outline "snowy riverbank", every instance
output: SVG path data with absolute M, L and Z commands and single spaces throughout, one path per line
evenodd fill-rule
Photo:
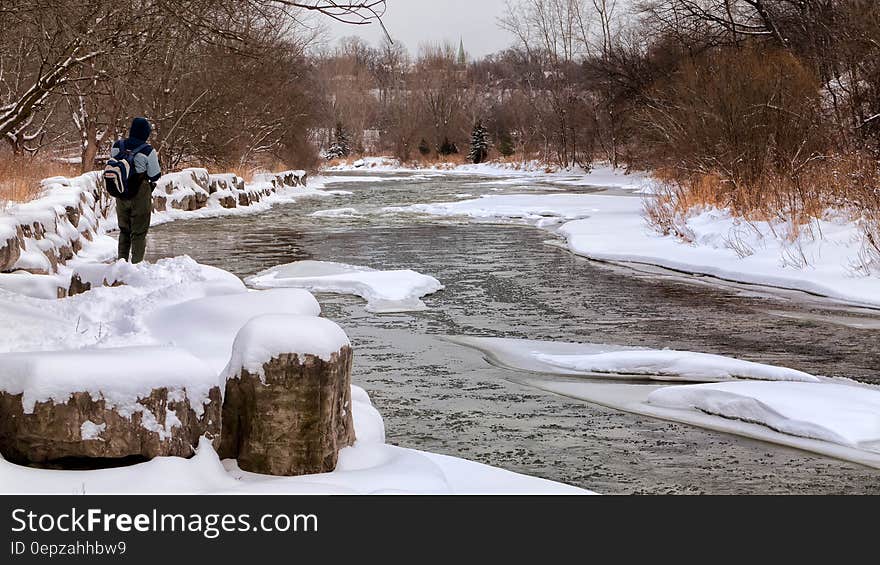
M 305 290 L 285 288 L 251 292 L 235 275 L 179 257 L 137 265 L 107 261 L 114 253 L 112 213 L 91 175 L 73 179 L 54 179 L 44 199 L 10 209 L 4 217 L 5 226 L 32 225 L 35 215 L 17 215 L 21 210 L 40 211 L 39 225 L 52 226 L 37 237 L 31 232 L 25 243 L 47 241 L 53 251 L 74 240 L 77 248 L 43 273 L 23 272 L 0 273 L 0 315 L 5 322 L 0 330 L 0 396 L 19 402 L 26 415 L 48 404 L 62 404 L 82 393 L 161 438 L 169 436 L 181 423 L 170 409 L 161 413 L 145 399 L 159 389 L 176 402 L 186 401 L 197 415 L 214 401 L 211 391 L 223 386 L 239 331 L 257 317 L 287 315 L 304 327 L 290 328 L 315 338 L 321 308 L 313 296 Z M 234 461 L 221 461 L 210 441 L 202 438 L 192 458 L 160 457 L 139 465 L 92 471 L 57 471 L 18 466 L 0 457 L 0 492 L 11 494 L 36 493 L 260 493 L 264 494 L 405 493 L 431 494 L 498 493 L 585 493 L 580 489 L 459 459 L 386 445 L 383 420 L 363 389 L 352 385 L 352 413 L 358 442 L 340 452 L 338 466 L 332 473 L 290 478 L 272 477 L 242 472 Z M 156 212 L 156 222 L 214 214 L 245 213 L 244 206 L 232 208 L 209 205 L 190 211 L 189 205 Z M 322 196 L 327 193 L 299 188 L 261 196 L 259 206 L 248 206 L 248 212 L 302 196 Z M 88 421 L 74 427 L 83 442 L 103 442 L 106 425 Z M 58 288 L 67 289 L 75 275 L 78 293 L 59 295 Z M 18 241 L 20 226 L 3 232 Z M 48 257 L 41 246 L 23 251 Z M 223 188 L 207 194 L 225 198 Z M 57 220 L 62 214 L 72 228 Z M 268 191 L 269 183 L 256 187 Z
M 34 297 L 47 298 L 64 297 L 83 288 L 73 279 L 86 277 L 92 263 L 110 261 L 116 256 L 116 241 L 106 235 L 116 230 L 115 201 L 103 190 L 98 173 L 89 173 L 75 178 L 54 177 L 43 181 L 41 195 L 32 201 L 7 205 L 0 214 L 0 288 Z M 211 175 L 205 169 L 187 169 L 164 175 L 153 192 L 152 226 L 176 220 L 261 213 L 280 203 L 289 203 L 305 197 L 332 197 L 335 192 L 321 190 L 320 180 L 308 187 L 305 171 L 258 175 L 251 184 L 232 174 Z M 88 285 L 102 284 L 102 280 L 87 280 Z
M 108 277 L 125 284 L 99 288 L 70 298 L 51 300 L 26 297 L 6 291 L 0 292 L 0 315 L 11 323 L 3 326 L 0 391 L 23 395 L 29 407 L 47 401 L 62 402 L 74 391 L 88 392 L 129 413 L 144 412 L 138 400 L 159 384 L 174 388 L 195 406 L 205 403 L 211 386 L 218 383 L 231 355 L 236 334 L 249 320 L 264 314 L 320 315 L 320 306 L 308 292 L 292 288 L 251 292 L 234 276 L 183 257 L 134 266 L 122 263 L 103 266 Z M 576 493 L 580 490 L 468 462 L 385 445 L 383 421 L 363 390 L 353 386 L 353 411 L 358 443 L 341 451 L 339 468 L 330 474 L 291 478 L 266 477 L 240 472 L 233 462 L 221 462 L 209 441 L 202 442 L 194 459 L 161 458 L 132 467 L 94 471 L 66 472 L 31 469 L 0 461 L 0 490 L 7 493 L 212 492 L 311 493 L 367 493 L 388 492 L 435 493 L 500 492 L 523 493 Z M 122 359 L 138 359 L 136 372 L 126 371 Z M 100 427 L 90 430 L 87 440 L 100 441 Z M 126 380 L 118 381 L 119 370 L 126 372 Z
M 561 169 L 535 161 L 517 162 L 490 162 L 479 164 L 436 163 L 425 165 L 416 164 L 404 165 L 398 160 L 390 157 L 368 157 L 360 159 L 339 162 L 324 169 L 325 174 L 331 176 L 335 173 L 365 173 L 361 181 L 366 182 L 375 177 L 374 173 L 400 173 L 435 176 L 444 174 L 481 176 L 493 178 L 489 182 L 505 184 L 505 181 L 518 185 L 522 179 L 529 178 L 539 181 L 549 181 L 562 186 L 587 186 L 591 185 L 629 189 L 643 189 L 649 181 L 648 177 L 639 174 L 627 175 L 604 164 L 598 164 L 588 171 L 580 167 Z M 346 181 L 351 182 L 352 176 L 346 176 Z
M 544 180 L 557 187 L 551 189 L 537 185 L 527 193 L 492 194 L 458 201 L 390 207 L 386 212 L 470 218 L 474 220 L 525 223 L 548 229 L 563 238 L 571 251 L 594 260 L 648 264 L 683 272 L 710 276 L 741 283 L 762 285 L 806 292 L 854 304 L 880 307 L 880 275 L 867 257 L 861 232 L 856 224 L 842 215 L 829 214 L 825 219 L 803 227 L 796 236 L 790 234 L 786 223 L 779 221 L 749 222 L 718 209 L 706 209 L 689 217 L 684 228 L 689 235 L 689 241 L 660 233 L 646 221 L 644 214 L 645 202 L 652 197 L 652 179 L 644 174 L 628 174 L 602 167 L 580 174 L 557 172 L 545 174 L 531 170 L 518 171 L 491 165 L 455 168 L 456 173 L 492 174 L 500 178 L 493 182 L 502 188 L 513 185 L 517 191 L 524 182 Z M 596 188 L 593 194 L 559 192 L 560 187 Z

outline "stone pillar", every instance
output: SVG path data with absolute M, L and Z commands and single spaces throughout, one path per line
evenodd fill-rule
M 111 460 L 132 457 L 147 459 L 163 456 L 191 457 L 200 437 L 206 434 L 214 436 L 219 433 L 220 415 L 220 389 L 211 390 L 209 403 L 201 407 L 201 415 L 197 416 L 188 399 L 177 391 L 159 387 L 139 401 L 142 411 L 131 413 L 121 411 L 107 404 L 103 398 L 94 399 L 90 393 L 76 392 L 65 402 L 38 402 L 32 411 L 25 411 L 22 394 L 11 394 L 0 391 L 0 454 L 10 461 L 21 464 L 50 464 L 67 459 L 81 460 L 83 466 L 88 467 L 87 459 Z
M 9 381 L 0 380 L 0 455 L 14 463 L 50 465 L 64 468 L 71 459 L 77 467 L 98 468 L 113 460 L 123 461 L 127 458 L 144 459 L 166 456 L 191 457 L 202 436 L 220 441 L 222 394 L 214 371 L 184 351 L 168 347 L 127 347 L 116 348 L 4 354 L 0 356 L 0 374 Z M 167 379 L 153 373 L 160 370 L 155 359 L 161 359 L 169 364 Z
M 351 384 L 352 350 L 343 331 L 326 319 L 301 316 L 263 316 L 251 321 L 239 334 L 230 368 L 249 358 L 227 381 L 223 409 L 220 457 L 237 459 L 240 469 L 256 473 L 281 476 L 294 476 L 334 471 L 337 463 L 339 450 L 354 443 L 355 435 L 352 417 Z M 284 345 L 284 328 L 290 328 L 287 352 L 281 353 L 272 350 Z

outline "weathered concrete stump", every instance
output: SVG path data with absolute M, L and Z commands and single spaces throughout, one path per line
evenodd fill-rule
M 90 459 L 107 460 L 131 458 L 147 460 L 162 456 L 191 457 L 200 437 L 207 433 L 217 435 L 219 430 L 221 400 L 219 387 L 211 392 L 211 402 L 199 418 L 187 398 L 182 398 L 165 388 L 159 388 L 138 401 L 143 409 L 131 414 L 108 405 L 104 399 L 94 399 L 90 393 L 74 393 L 64 403 L 44 402 L 37 403 L 31 413 L 25 413 L 21 396 L 0 392 L 0 452 L 6 459 L 19 464 L 55 464 L 63 467 L 64 460 L 80 460 L 79 466 L 89 466 L 83 460 Z
M 340 450 L 355 443 L 355 435 L 352 417 L 351 384 L 352 350 L 345 333 L 334 323 L 322 318 L 303 316 L 263 316 L 254 319 L 240 331 L 236 339 L 224 401 L 220 457 L 237 459 L 241 469 L 256 473 L 283 476 L 294 476 L 334 471 Z
M 0 370 L 9 380 L 0 390 L 0 455 L 14 463 L 48 465 L 63 468 L 72 461 L 75 468 L 103 467 L 112 460 L 147 459 L 163 456 L 191 457 L 202 435 L 219 438 L 222 401 L 215 374 L 192 356 L 173 348 L 143 347 L 99 350 L 84 350 L 27 354 L 8 354 L 0 356 Z M 175 368 L 168 376 L 156 371 L 157 358 Z

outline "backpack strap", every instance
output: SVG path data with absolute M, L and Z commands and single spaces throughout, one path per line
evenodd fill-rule
M 134 156 L 140 153 L 141 149 L 142 150 L 149 145 L 148 143 L 144 143 L 133 150 L 132 150 L 131 154 Z

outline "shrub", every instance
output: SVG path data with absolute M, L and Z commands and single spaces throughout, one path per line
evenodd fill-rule
M 640 116 L 646 126 L 645 137 L 653 165 L 664 168 L 669 176 L 686 190 L 704 183 L 704 176 L 718 177 L 711 187 L 719 192 L 711 197 L 715 202 L 742 210 L 782 206 L 789 202 L 787 191 L 797 190 L 804 172 L 812 162 L 820 158 L 826 146 L 822 123 L 819 83 L 812 73 L 787 51 L 743 47 L 717 50 L 685 63 L 669 78 L 656 85 L 651 94 L 651 102 Z

